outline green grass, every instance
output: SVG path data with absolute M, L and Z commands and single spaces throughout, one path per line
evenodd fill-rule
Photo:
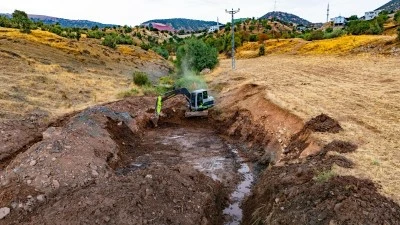
M 319 183 L 323 183 L 328 181 L 335 176 L 337 175 L 331 170 L 325 170 L 327 171 L 322 171 L 316 175 L 313 179 L 317 182 Z
M 139 91 L 137 89 L 133 88 L 132 89 L 118 93 L 117 96 L 119 98 L 125 98 L 135 96 L 139 94 Z

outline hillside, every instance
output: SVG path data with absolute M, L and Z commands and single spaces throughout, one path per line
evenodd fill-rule
M 298 24 L 307 25 L 311 24 L 311 22 L 292 14 L 284 12 L 274 11 L 275 12 L 270 12 L 261 17 L 261 18 L 270 19 L 275 18 L 285 22 L 290 23 Z
M 169 63 L 154 52 L 142 50 L 140 47 L 123 45 L 114 49 L 101 45 L 101 40 L 82 38 L 78 41 L 64 38 L 48 32 L 33 30 L 31 34 L 23 34 L 14 29 L 0 28 L 0 81 L 0 119 L 16 119 L 21 118 L 35 111 L 39 110 L 51 118 L 55 116 L 96 104 L 112 101 L 118 98 L 118 94 L 132 88 L 131 79 L 133 71 L 145 71 L 153 81 L 166 74 L 172 69 Z
M 391 11 L 395 11 L 400 9 L 400 0 L 391 0 L 391 1 L 382 6 L 377 9 L 378 10 L 384 10 Z
M 45 24 L 54 24 L 58 23 L 63 27 L 72 27 L 87 28 L 91 28 L 96 26 L 100 28 L 111 27 L 116 26 L 118 25 L 110 24 L 105 24 L 97 22 L 86 20 L 73 20 L 61 18 L 53 17 L 42 15 L 28 15 L 31 20 L 37 21 L 41 21 Z M 4 14 L 0 13 L 0 15 L 6 16 L 7 17 L 11 17 L 11 14 Z
M 211 26 L 213 26 L 217 24 L 217 22 L 211 21 L 194 20 L 190 19 L 179 18 L 176 18 L 172 19 L 159 19 L 147 21 L 141 24 L 145 24 L 153 22 L 155 23 L 159 23 L 171 25 L 175 30 L 196 31 L 200 30 L 207 29 Z

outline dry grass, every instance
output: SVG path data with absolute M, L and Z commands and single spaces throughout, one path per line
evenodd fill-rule
M 14 29 L 0 28 L 0 119 L 20 119 L 36 109 L 47 111 L 51 117 L 62 115 L 69 112 L 82 109 L 97 104 L 113 101 L 128 95 L 136 95 L 132 90 L 136 88 L 132 83 L 132 71 L 143 70 L 158 73 L 163 69 L 168 73 L 168 64 L 159 56 L 151 51 L 147 52 L 135 46 L 119 46 L 117 50 L 110 49 L 101 45 L 99 40 L 85 39 L 79 41 L 63 38 L 48 32 L 35 30 L 30 34 L 24 34 Z
M 387 43 L 391 43 L 396 38 L 393 36 L 360 35 L 362 36 L 345 36 L 333 39 L 329 39 L 309 42 L 302 39 L 289 39 L 269 40 L 265 42 L 266 50 L 266 54 L 290 54 L 313 55 L 345 55 L 351 52 L 355 51 L 361 47 L 375 46 L 380 45 L 384 46 Z M 261 45 L 255 42 L 249 42 L 251 43 L 246 43 L 238 49 L 238 58 L 253 58 L 258 56 L 258 50 Z
M 322 145 L 336 139 L 350 141 L 360 146 L 356 152 L 346 155 L 356 163 L 356 168 L 351 170 L 335 168 L 335 172 L 342 175 L 352 175 L 363 178 L 369 178 L 382 185 L 381 192 L 400 203 L 400 142 L 399 138 L 400 128 L 400 66 L 400 58 L 348 56 L 344 57 L 324 56 L 309 56 L 272 55 L 265 57 L 237 61 L 237 70 L 232 72 L 229 60 L 223 60 L 219 68 L 207 78 L 213 80 L 214 84 L 224 84 L 224 91 L 239 85 L 250 82 L 265 86 L 266 92 L 265 98 L 296 115 L 306 121 L 313 117 L 322 113 L 326 113 L 339 121 L 345 130 L 338 134 L 316 134 L 315 137 Z
M 68 39 L 64 38 L 52 33 L 45 31 L 38 30 L 34 30 L 29 34 L 25 34 L 16 29 L 6 28 L 0 28 L 0 33 L 1 31 L 2 35 L 6 36 L 11 39 L 25 39 L 25 40 L 47 45 L 61 50 L 74 52 L 79 54 L 80 50 L 77 45 L 74 45 L 73 42 Z

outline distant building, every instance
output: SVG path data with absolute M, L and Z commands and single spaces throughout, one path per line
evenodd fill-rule
M 377 11 L 373 11 L 367 12 L 365 14 L 365 20 L 371 20 L 377 17 L 381 11 L 382 10 L 375 10 Z
M 151 28 L 156 29 L 160 31 L 164 31 L 173 32 L 175 31 L 174 28 L 168 25 L 160 23 L 150 23 L 146 24 L 142 24 L 145 26 Z
M 213 33 L 218 30 L 219 31 L 221 26 L 219 22 L 219 18 L 217 16 L 217 24 L 213 26 L 210 27 L 208 31 L 208 33 Z
M 335 26 L 343 26 L 347 23 L 347 19 L 346 18 L 342 16 L 337 16 L 339 17 L 332 18 L 331 21 L 334 25 Z
M 298 25 L 296 28 L 297 31 L 303 31 L 307 30 L 307 27 L 303 25 Z
M 218 30 L 220 30 L 221 25 L 217 25 L 209 27 L 208 33 L 212 33 Z

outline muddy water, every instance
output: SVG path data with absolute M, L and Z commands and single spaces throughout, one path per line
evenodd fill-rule
M 240 205 L 245 196 L 250 192 L 250 187 L 254 179 L 249 167 L 240 156 L 237 149 L 231 146 L 222 138 L 216 133 L 210 129 L 194 128 L 165 127 L 147 131 L 140 144 L 136 148 L 142 149 L 147 153 L 137 157 L 119 171 L 132 171 L 143 168 L 151 164 L 161 164 L 169 166 L 190 166 L 203 173 L 216 181 L 222 182 L 224 186 L 235 191 L 230 195 L 230 205 L 223 211 L 226 219 L 225 225 L 231 225 L 240 224 L 242 217 L 242 212 Z
M 242 222 L 243 212 L 240 206 L 241 203 L 244 199 L 251 191 L 251 187 L 254 181 L 254 177 L 253 173 L 248 165 L 244 160 L 239 154 L 238 150 L 232 146 L 228 146 L 233 154 L 235 154 L 236 163 L 240 163 L 240 168 L 238 172 L 242 177 L 241 182 L 237 186 L 235 190 L 230 197 L 231 203 L 224 211 L 224 215 L 228 215 L 229 219 L 224 225 L 238 225 Z

